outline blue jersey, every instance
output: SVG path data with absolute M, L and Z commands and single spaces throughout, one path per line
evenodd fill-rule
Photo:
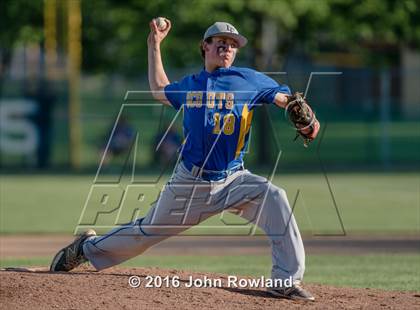
M 171 83 L 165 87 L 165 95 L 173 107 L 178 110 L 184 106 L 183 130 L 186 139 L 182 151 L 182 158 L 189 163 L 205 169 L 218 171 L 227 170 L 242 164 L 245 151 L 247 147 L 254 107 L 262 103 L 273 103 L 275 95 L 279 92 L 290 94 L 289 86 L 279 84 L 267 76 L 252 69 L 235 67 L 226 68 L 220 68 L 210 73 L 204 70 L 197 74 L 186 76 L 179 82 Z

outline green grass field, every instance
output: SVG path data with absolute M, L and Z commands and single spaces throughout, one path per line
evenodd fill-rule
M 350 234 L 364 233 L 387 234 L 415 234 L 420 232 L 420 204 L 419 200 L 420 176 L 416 173 L 398 173 L 394 174 L 376 173 L 332 173 L 327 176 L 334 196 L 331 196 L 325 177 L 320 174 L 292 174 L 278 175 L 273 182 L 286 189 L 291 206 L 295 201 L 294 210 L 300 229 L 306 234 L 329 233 L 342 233 L 341 226 L 332 198 L 334 197 L 346 232 Z M 30 175 L 26 176 L 2 175 L 0 182 L 0 219 L 1 233 L 72 233 L 78 222 L 93 181 L 93 176 Z M 224 214 L 223 222 L 218 215 L 201 224 L 208 228 L 198 228 L 189 233 L 220 232 L 224 233 L 249 231 L 249 227 L 238 217 Z M 144 199 L 140 205 L 140 215 L 145 214 L 149 203 L 155 200 L 160 187 L 168 177 L 164 177 L 156 187 L 142 186 L 135 189 L 144 193 Z M 121 216 L 122 222 L 128 222 L 133 214 L 133 208 L 138 201 L 131 203 L 132 191 L 122 208 Z M 99 215 L 97 224 L 106 225 L 114 225 L 118 209 L 112 213 Z M 119 201 L 120 196 L 113 196 L 114 191 L 121 194 L 128 182 L 115 186 L 110 192 L 110 200 Z M 85 216 L 97 212 L 91 208 L 96 205 L 90 200 Z M 227 228 L 226 222 L 236 224 L 234 229 Z
M 345 286 L 365 288 L 378 288 L 390 290 L 405 290 L 420 291 L 420 255 L 410 254 L 393 254 L 391 255 L 358 255 L 354 256 L 334 255 L 308 255 L 307 260 L 305 278 L 305 282 L 339 286 Z M 270 256 L 254 255 L 245 256 L 140 256 L 127 262 L 123 266 L 159 267 L 173 269 L 220 273 L 236 275 L 242 275 L 258 277 L 262 275 L 269 276 L 270 272 L 271 260 Z M 0 261 L 1 267 L 20 266 L 47 266 L 50 262 L 50 258 L 42 258 L 32 259 L 20 259 Z

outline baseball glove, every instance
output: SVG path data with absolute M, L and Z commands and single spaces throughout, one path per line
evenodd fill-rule
M 316 134 L 313 132 L 319 128 L 314 128 L 317 126 L 319 127 L 319 124 L 314 113 L 303 96 L 303 93 L 296 92 L 296 93 L 288 97 L 288 102 L 286 108 L 285 108 L 289 119 L 293 124 L 297 131 L 295 141 L 299 136 L 303 137 L 304 145 L 306 148 L 310 142 L 315 138 Z

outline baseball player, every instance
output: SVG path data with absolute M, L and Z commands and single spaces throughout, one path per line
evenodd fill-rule
M 272 250 L 272 279 L 286 280 L 291 278 L 294 285 L 269 288 L 269 292 L 275 296 L 292 299 L 314 300 L 313 296 L 301 286 L 305 265 L 305 254 L 301 237 L 284 190 L 274 185 L 265 178 L 254 174 L 244 168 L 243 158 L 247 147 L 253 111 L 261 104 L 273 104 L 286 109 L 291 116 L 299 134 L 308 142 L 315 138 L 319 130 L 319 123 L 303 98 L 292 95 L 288 86 L 279 84 L 267 76 L 251 69 L 232 66 L 238 49 L 246 45 L 247 39 L 239 33 L 233 25 L 225 22 L 217 22 L 208 28 L 201 43 L 201 51 L 205 66 L 200 73 L 187 76 L 179 82 L 170 82 L 165 73 L 161 58 L 160 45 L 171 29 L 171 22 L 165 18 L 166 27 L 162 28 L 154 19 L 150 23 L 151 31 L 148 38 L 148 79 L 155 99 L 171 107 L 184 110 L 183 126 L 185 141 L 180 152 L 180 159 L 170 179 L 162 190 L 158 199 L 146 216 L 112 230 L 104 236 L 97 236 L 93 230 L 89 230 L 56 254 L 50 267 L 51 271 L 69 271 L 88 260 L 98 271 L 121 263 L 142 253 L 150 247 L 171 236 L 178 234 L 208 218 L 225 210 L 235 211 L 243 218 L 259 226 L 268 235 Z

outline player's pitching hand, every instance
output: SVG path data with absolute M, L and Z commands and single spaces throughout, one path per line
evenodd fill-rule
M 159 45 L 162 41 L 167 35 L 171 28 L 171 23 L 169 19 L 165 18 L 163 19 L 166 23 L 165 27 L 163 28 L 157 24 L 157 19 L 152 19 L 149 24 L 151 31 L 148 37 L 148 45 L 151 46 Z

